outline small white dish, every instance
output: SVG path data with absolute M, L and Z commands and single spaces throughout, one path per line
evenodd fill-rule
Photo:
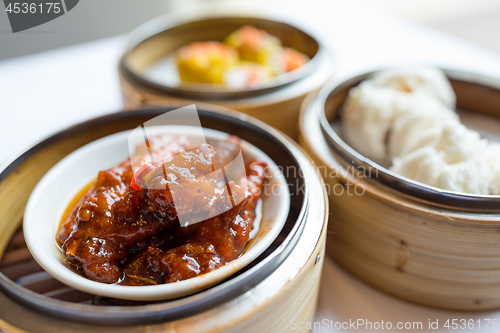
M 263 159 L 270 167 L 270 178 L 266 185 L 271 189 L 262 201 L 262 217 L 258 231 L 244 254 L 239 258 L 212 272 L 193 278 L 173 283 L 148 286 L 126 286 L 96 282 L 75 273 L 69 266 L 56 240 L 56 235 L 63 213 L 71 201 L 84 186 L 97 177 L 98 172 L 118 165 L 129 157 L 127 138 L 131 131 L 124 131 L 100 139 L 83 146 L 60 161 L 41 179 L 30 196 L 25 212 L 23 226 L 27 246 L 35 259 L 41 267 L 58 280 L 76 289 L 97 295 L 130 300 L 160 300 L 180 297 L 201 291 L 227 278 L 244 267 L 264 252 L 272 243 L 281 231 L 286 221 L 290 207 L 290 195 L 287 183 L 282 173 L 270 157 L 254 146 L 246 142 L 241 142 L 245 163 L 254 158 Z M 163 126 L 155 129 L 158 133 L 185 134 L 189 137 L 199 135 L 199 129 L 187 126 Z M 209 129 L 203 129 L 206 140 L 224 140 L 229 134 Z

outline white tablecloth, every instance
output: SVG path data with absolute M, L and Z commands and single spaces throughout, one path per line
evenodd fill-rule
M 115 37 L 35 55 L 0 62 L 0 163 L 5 162 L 16 153 L 54 132 L 84 119 L 119 110 L 122 106 L 117 74 L 117 63 L 122 47 L 123 36 Z M 289 1 L 287 8 L 266 5 L 269 11 L 288 11 L 322 35 L 335 51 L 337 63 L 337 75 L 345 75 L 375 66 L 409 62 L 430 63 L 450 68 L 461 68 L 500 78 L 500 56 L 435 31 L 391 17 L 372 8 L 355 6 L 342 1 L 319 0 L 315 1 Z M 500 319 L 500 311 L 477 313 L 449 312 L 417 306 L 386 295 L 366 285 L 347 273 L 331 260 L 326 259 L 322 279 L 321 291 L 316 318 L 317 323 L 314 332 L 329 332 L 332 324 L 353 321 L 360 319 L 373 322 L 391 322 L 394 327 L 400 322 L 423 322 L 423 329 L 414 330 L 440 332 L 449 331 L 442 326 L 447 319 Z M 428 330 L 428 322 L 439 319 L 439 330 Z M 490 326 L 488 330 L 483 325 L 480 331 L 496 331 Z M 459 330 L 473 332 L 478 331 L 476 323 L 476 329 Z M 369 331 L 360 326 L 359 331 Z M 319 327 L 319 322 L 327 326 Z

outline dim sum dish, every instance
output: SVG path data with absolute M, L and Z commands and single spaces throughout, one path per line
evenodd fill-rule
M 128 108 L 177 104 L 185 105 L 194 101 L 210 103 L 245 113 L 278 129 L 292 138 L 296 138 L 298 118 L 301 103 L 307 94 L 321 87 L 335 72 L 336 59 L 331 46 L 323 42 L 320 34 L 315 33 L 308 24 L 288 15 L 261 11 L 245 11 L 241 7 L 227 3 L 215 12 L 210 8 L 167 14 L 145 23 L 135 29 L 128 35 L 118 68 L 124 104 Z
M 195 126 L 156 126 L 148 128 L 148 140 L 134 148 L 128 159 L 127 143 L 132 131 L 122 132 L 100 139 L 81 148 L 62 160 L 42 179 L 30 198 L 25 214 L 24 227 L 28 246 L 40 265 L 63 282 L 76 288 L 101 295 L 140 300 L 178 297 L 204 289 L 239 270 L 265 251 L 278 235 L 285 221 L 289 202 L 288 187 L 274 162 L 258 149 L 234 136 L 211 130 L 203 130 L 210 142 L 199 146 L 192 145 L 200 138 Z M 240 174 L 230 168 L 241 156 Z M 57 233 L 49 234 L 59 224 Z M 273 194 L 268 191 L 272 186 Z
M 373 161 L 382 165 L 388 165 L 390 170 L 409 179 L 443 190 L 481 195 L 500 195 L 500 143 L 489 140 L 478 132 L 465 126 L 455 111 L 455 95 L 450 83 L 442 71 L 432 68 L 409 68 L 382 71 L 350 90 L 343 112 L 342 135 L 353 148 Z M 500 136 L 494 135 L 496 140 L 500 140 Z M 500 130 L 499 123 L 496 128 Z
M 219 96 L 234 97 L 251 92 L 257 93 L 288 84 L 305 76 L 313 70 L 317 61 L 318 45 L 311 37 L 297 29 L 293 37 L 284 34 L 283 30 L 278 30 L 277 24 L 285 27 L 284 23 L 253 19 L 235 18 L 221 18 L 197 22 L 192 22 L 185 27 L 176 27 L 178 36 L 163 37 L 167 32 L 153 36 L 146 42 L 141 43 L 122 59 L 124 73 L 141 81 L 151 83 L 160 88 L 166 88 L 181 94 L 198 93 L 210 93 L 215 95 L 206 95 L 209 100 Z M 194 28 L 200 29 L 202 22 L 207 27 L 195 37 L 187 34 Z M 145 55 L 139 50 L 152 48 L 153 41 L 157 49 L 150 55 Z M 146 60 L 144 56 L 152 57 L 146 66 L 142 62 Z M 184 35 L 186 40 L 179 40 Z M 288 30 L 294 29 L 288 26 Z
M 0 209 L 0 311 L 0 330 L 31 332 L 146 332 L 264 332 L 276 322 L 290 322 L 294 319 L 313 322 L 324 256 L 328 208 L 321 180 L 316 168 L 296 144 L 266 124 L 240 113 L 197 104 L 198 124 L 185 111 L 170 107 L 142 109 L 113 113 L 79 123 L 53 134 L 11 159 L 0 171 L 0 206 L 10 209 Z M 173 184 L 174 177 L 184 157 L 191 156 L 199 149 L 199 157 L 211 155 L 204 167 L 196 162 L 191 174 L 212 171 L 207 175 Z M 267 165 L 263 190 L 255 208 L 252 230 L 247 234 L 253 215 L 254 196 L 241 195 L 240 187 L 251 194 L 253 185 L 260 185 L 262 178 L 251 161 L 262 161 Z M 92 249 L 92 238 L 104 248 L 125 249 L 108 254 L 98 253 L 90 263 L 85 251 Z M 199 204 L 197 186 L 204 194 L 213 194 L 215 211 Z M 158 117 L 170 117 L 168 131 L 153 129 L 163 124 L 149 122 Z M 239 213 L 241 219 L 229 219 L 234 206 L 238 209 L 240 198 L 245 206 Z M 112 224 L 100 231 L 98 224 L 117 219 L 123 223 L 122 227 Z M 184 259 L 193 259 L 189 268 L 194 277 L 185 276 Z M 126 234 L 134 228 L 138 231 L 136 245 Z M 110 209 L 100 199 L 105 196 L 112 203 L 121 202 Z M 202 266 L 204 258 L 210 258 L 216 265 Z M 134 183 L 130 178 L 128 159 L 135 174 Z M 146 268 L 158 267 L 162 269 L 145 275 Z M 283 325 L 274 332 L 289 332 L 289 326 Z M 226 223 L 227 229 L 215 227 L 216 221 Z M 196 265 L 212 271 L 198 274 Z M 152 153 L 143 155 L 146 141 Z M 183 260 L 171 260 L 189 252 Z M 144 262 L 156 255 L 162 259 Z M 63 251 L 66 240 L 69 252 Z M 159 166 L 171 171 L 163 173 Z M 253 169 L 247 178 L 246 169 Z
M 389 69 L 374 73 L 358 85 L 351 88 L 335 119 L 326 126 L 327 118 L 322 118 L 323 128 L 331 145 L 353 165 L 376 171 L 376 180 L 402 192 L 433 204 L 463 209 L 496 211 L 500 199 L 499 185 L 500 169 L 498 161 L 500 143 L 500 125 L 495 116 L 495 105 L 486 106 L 478 112 L 473 112 L 456 105 L 459 98 L 446 75 L 438 69 L 410 67 L 401 69 Z
M 181 48 L 175 55 L 175 60 L 181 84 L 192 83 L 206 83 L 218 85 L 223 85 L 229 89 L 242 89 L 246 87 L 256 87 L 264 85 L 275 77 L 296 70 L 306 64 L 309 60 L 308 56 L 291 48 L 282 46 L 282 42 L 278 37 L 269 35 L 266 31 L 257 28 L 252 25 L 246 25 L 224 38 L 224 43 L 216 41 L 208 41 L 194 42 Z
M 311 155 L 319 166 L 327 184 L 333 221 L 329 225 L 331 238 L 327 245 L 327 252 L 348 270 L 371 285 L 398 297 L 424 305 L 455 310 L 480 310 L 500 308 L 499 279 L 500 258 L 496 252 L 500 222 L 499 164 L 500 128 L 500 81 L 467 71 L 409 66 L 405 68 L 387 68 L 334 80 L 309 100 L 302 110 L 300 143 Z

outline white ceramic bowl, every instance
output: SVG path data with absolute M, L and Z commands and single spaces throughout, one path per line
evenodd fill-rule
M 254 232 L 254 239 L 244 254 L 239 258 L 212 272 L 190 279 L 173 283 L 149 286 L 123 286 L 115 284 L 105 284 L 87 279 L 71 270 L 56 240 L 56 235 L 63 213 L 71 201 L 84 186 L 97 177 L 98 171 L 114 167 L 129 158 L 128 145 L 128 137 L 131 131 L 124 131 L 100 139 L 83 146 L 60 161 L 41 179 L 30 196 L 25 212 L 23 225 L 26 242 L 33 256 L 40 265 L 56 279 L 76 289 L 97 295 L 132 300 L 158 300 L 175 298 L 191 294 L 207 288 L 227 278 L 254 260 L 268 248 L 276 238 L 285 224 L 290 205 L 290 196 L 285 178 L 272 159 L 254 146 L 246 142 L 242 142 L 243 153 L 246 164 L 252 158 L 262 159 L 270 166 L 271 176 L 266 186 L 272 186 L 272 191 L 262 199 L 263 214 L 258 232 Z M 164 126 L 155 130 L 175 134 L 185 134 L 190 138 L 200 131 L 187 126 Z M 224 140 L 229 134 L 204 128 L 204 133 L 207 140 Z

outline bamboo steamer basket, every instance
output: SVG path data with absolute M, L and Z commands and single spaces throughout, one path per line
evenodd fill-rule
M 339 120 L 339 111 L 350 89 L 373 73 L 367 73 L 357 76 L 340 79 L 330 83 L 318 94 L 311 94 L 304 103 L 301 113 L 299 142 L 318 165 L 325 180 L 330 201 L 331 218 L 326 252 L 350 272 L 374 287 L 393 295 L 409 301 L 432 307 L 457 310 L 483 310 L 500 308 L 500 250 L 498 240 L 500 225 L 500 198 L 496 196 L 473 196 L 437 190 L 390 174 L 352 149 L 337 136 L 330 123 Z M 458 71 L 445 70 L 457 96 L 458 109 L 500 118 L 500 84 L 498 80 Z M 362 174 L 356 170 L 372 171 Z M 368 167 L 375 169 L 359 169 Z
M 275 332 L 288 332 L 292 319 L 299 322 L 312 321 L 315 311 L 326 238 L 326 220 L 328 209 L 322 181 L 314 166 L 297 145 L 269 126 L 236 112 L 220 112 L 206 106 L 198 110 L 202 126 L 237 135 L 260 148 L 285 170 L 300 169 L 300 177 L 284 173 L 292 194 L 290 209 L 286 224 L 278 237 L 266 252 L 249 265 L 218 285 L 193 295 L 178 299 L 152 303 L 123 301 L 87 294 L 68 287 L 54 279 L 35 262 L 25 245 L 21 225 L 24 208 L 31 192 L 39 180 L 51 167 L 65 156 L 81 146 L 106 135 L 133 128 L 173 108 L 151 109 L 112 114 L 81 123 L 55 134 L 35 145 L 3 166 L 0 172 L 0 330 L 4 332 L 254 332 L 270 331 Z
M 319 38 L 295 22 L 288 22 L 287 18 L 277 17 L 262 13 L 250 13 L 235 9 L 216 12 L 199 10 L 187 13 L 179 12 L 162 16 L 139 27 L 129 35 L 126 49 L 119 63 L 119 74 L 123 100 L 126 108 L 135 108 L 145 105 L 159 106 L 174 103 L 207 102 L 242 112 L 258 119 L 280 130 L 294 139 L 297 137 L 299 112 L 302 101 L 309 92 L 319 89 L 333 74 L 332 53 Z M 246 24 L 250 24 L 280 38 L 285 46 L 291 47 L 308 55 L 311 59 L 308 63 L 295 71 L 281 76 L 282 78 L 272 85 L 254 89 L 228 92 L 201 90 L 191 90 L 187 88 L 169 86 L 155 81 L 144 74 L 150 67 L 190 42 L 210 40 L 222 41 L 224 37 Z

